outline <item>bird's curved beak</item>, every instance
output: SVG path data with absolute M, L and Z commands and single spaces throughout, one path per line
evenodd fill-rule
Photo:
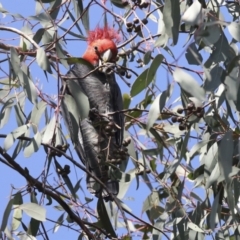
M 109 49 L 104 52 L 103 53 L 102 55 L 101 53 L 101 58 L 103 62 L 109 62 L 111 60 L 112 56 L 112 51 Z
M 106 66 L 106 63 L 110 63 L 111 59 L 112 59 L 112 55 L 113 55 L 111 50 L 109 49 L 107 50 L 101 54 L 100 53 L 99 62 L 99 71 L 106 73 L 106 72 L 110 70 L 109 66 Z
M 109 49 L 107 50 L 101 54 L 100 55 L 99 62 L 99 66 L 105 65 L 103 64 L 109 62 L 110 62 L 110 61 L 112 57 L 112 51 Z

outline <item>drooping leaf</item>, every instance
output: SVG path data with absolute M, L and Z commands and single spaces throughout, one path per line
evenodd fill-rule
M 233 134 L 231 130 L 227 131 L 229 132 L 226 132 L 221 141 L 219 145 L 218 153 L 219 161 L 219 165 L 222 173 L 226 182 L 230 181 L 230 176 L 228 175 L 232 172 L 232 168 L 233 150 L 233 141 L 232 136 Z
M 72 195 L 72 197 L 76 199 L 76 193 L 74 189 L 73 185 L 70 178 L 69 178 L 67 174 L 63 175 L 62 174 L 62 178 L 68 188 Z M 55 158 L 54 162 L 56 166 L 58 172 L 63 172 L 64 170 L 61 165 L 60 165 L 56 159 Z
M 40 119 L 42 116 L 47 106 L 47 103 L 43 101 L 40 101 L 38 104 L 34 105 L 31 115 L 30 122 L 33 123 L 34 126 L 33 125 L 33 130 L 36 134 L 37 132 L 37 128 L 35 128 L 38 126 Z M 35 125 L 36 127 L 34 127 Z
M 234 39 L 239 42 L 240 42 L 240 24 L 237 22 L 231 22 L 227 27 L 229 31 L 229 32 Z
M 186 10 L 182 16 L 181 20 L 186 23 L 189 24 L 193 25 L 197 25 L 201 23 L 202 21 L 203 16 L 202 12 L 202 8 L 201 4 L 197 1 L 194 1 L 192 5 Z
M 26 214 L 35 219 L 39 221 L 46 221 L 46 209 L 43 207 L 37 204 L 33 203 L 25 203 L 21 205 L 18 207 L 26 213 Z
M 210 227 L 212 230 L 213 231 L 214 231 L 216 222 L 216 217 L 218 213 L 219 205 L 219 198 L 220 192 L 217 192 L 219 193 L 215 196 L 212 206 L 210 216 Z
M 46 71 L 50 73 L 52 73 L 49 60 L 43 48 L 39 48 L 37 51 L 36 60 L 39 66 L 45 71 Z
M 10 199 L 4 211 L 2 219 L 1 227 L 1 231 L 5 231 L 6 228 L 8 223 L 8 219 L 12 209 L 13 203 L 13 199 Z
M 46 144 L 50 144 L 54 136 L 56 127 L 56 116 L 54 115 L 46 127 L 46 129 L 42 138 L 42 143 Z
M 112 224 L 110 220 L 104 203 L 102 198 L 101 197 L 98 199 L 97 206 L 97 210 L 100 220 L 101 224 L 104 228 L 111 236 L 112 238 L 116 238 L 117 237 L 115 232 L 112 226 Z
M 179 83 L 182 89 L 183 89 L 194 97 L 198 98 L 200 101 L 204 101 L 205 99 L 205 92 L 203 88 L 199 86 L 199 85 L 192 76 L 191 76 L 182 70 L 178 68 L 174 71 L 173 76 L 175 81 Z
M 143 213 L 152 208 L 153 207 L 158 206 L 159 202 L 160 202 L 159 195 L 157 191 L 153 191 L 145 200 L 143 204 L 142 210 L 142 214 Z
M 196 46 L 195 43 L 191 43 L 188 47 L 186 52 L 185 55 L 187 60 L 190 65 L 200 65 L 202 63 L 203 59 L 201 55 L 198 51 Z
M 55 0 L 55 1 L 50 3 L 50 6 L 48 11 L 50 12 L 50 15 L 53 20 L 56 20 L 57 17 L 60 9 L 61 9 L 61 5 L 62 1 L 60 0 Z
M 29 128 L 29 127 L 28 123 L 27 125 L 24 125 L 17 128 L 15 130 L 8 134 L 6 138 L 5 137 L 4 146 L 4 150 L 6 151 L 11 148 L 11 147 L 14 143 L 17 138 L 26 133 Z
M 140 92 L 148 87 L 148 86 L 153 80 L 157 70 L 162 62 L 163 59 L 163 55 L 160 54 L 156 56 L 152 62 L 150 67 L 142 72 L 135 81 L 132 86 L 130 93 L 131 97 L 133 97 L 140 93 Z
M 123 109 L 128 109 L 131 102 L 131 96 L 129 94 L 125 93 L 123 95 Z
M 152 104 L 149 110 L 147 121 L 147 130 L 149 130 L 157 119 L 158 119 L 160 112 L 159 103 L 160 97 L 162 94 L 161 92 L 156 98 Z
M 180 21 L 180 10 L 179 1 L 177 0 L 166 0 L 165 3 L 163 10 L 163 20 L 165 25 L 166 31 L 169 37 L 173 39 L 173 44 L 176 45 L 178 40 L 179 29 Z
M 40 132 L 37 132 L 26 147 L 25 146 L 24 152 L 24 156 L 26 157 L 30 157 L 33 153 L 38 151 L 38 150 L 41 145 L 42 135 L 41 136 Z

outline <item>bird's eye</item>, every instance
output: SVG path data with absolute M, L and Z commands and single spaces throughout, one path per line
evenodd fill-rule
M 94 46 L 95 51 L 98 51 L 98 47 L 96 46 Z

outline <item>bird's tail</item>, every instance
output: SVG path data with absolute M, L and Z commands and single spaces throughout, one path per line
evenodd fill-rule
M 119 183 L 117 180 L 109 178 L 109 170 L 106 164 L 106 156 L 102 152 L 102 148 L 100 142 L 105 140 L 100 138 L 101 137 L 88 118 L 86 118 L 81 121 L 79 121 L 81 114 L 73 97 L 66 91 L 62 89 L 63 97 L 61 101 L 61 106 L 62 114 L 65 124 L 67 128 L 72 142 L 74 146 L 78 156 L 89 172 L 96 177 L 100 179 L 102 183 L 104 183 L 108 191 L 101 186 L 91 175 L 87 175 L 87 186 L 90 192 L 91 193 L 98 197 L 102 194 L 102 197 L 107 201 L 112 199 L 111 195 L 117 196 L 119 189 Z
M 87 176 L 87 186 L 90 192 L 98 197 L 101 193 L 103 198 L 107 201 L 112 199 L 111 195 L 117 196 L 119 189 L 119 184 L 118 180 L 111 178 L 115 177 L 110 174 L 111 169 L 110 169 L 106 162 L 107 161 L 107 157 L 104 153 L 103 149 L 101 148 L 102 142 L 106 140 L 100 136 L 102 135 L 94 128 L 89 119 L 85 119 L 81 121 L 80 127 L 82 139 L 87 161 L 86 162 L 87 169 L 95 176 L 99 178 L 105 185 L 108 191 L 101 186 L 92 176 Z

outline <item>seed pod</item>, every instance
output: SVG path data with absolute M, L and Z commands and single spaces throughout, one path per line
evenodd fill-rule
M 138 168 L 135 173 L 135 175 L 143 175 L 144 173 L 144 171 L 139 168 Z
M 133 27 L 133 23 L 132 22 L 128 22 L 127 21 L 126 26 L 129 28 Z
M 109 121 L 107 125 L 110 126 L 115 127 L 115 123 L 113 121 Z
M 203 109 L 202 107 L 197 107 L 196 111 L 198 112 L 196 113 L 201 113 Z
M 148 21 L 145 17 L 143 20 L 142 18 L 142 22 L 145 26 L 148 22 Z
M 117 159 L 116 163 L 119 164 L 122 162 L 122 159 L 118 158 L 120 159 Z
M 126 78 L 130 79 L 132 77 L 131 73 L 127 72 L 126 77 Z
M 183 109 L 182 108 L 178 108 L 177 111 L 177 113 L 182 114 L 183 113 Z
M 138 63 L 142 63 L 142 60 L 143 59 L 139 58 L 135 61 Z
M 139 23 L 139 19 L 138 18 L 134 18 L 133 22 L 135 23 L 133 24 L 138 24 Z
M 148 169 L 146 171 L 147 174 L 151 173 L 151 171 L 152 170 Z
M 112 127 L 108 125 L 105 127 L 105 131 L 108 133 L 110 133 L 112 129 Z
M 202 118 L 204 114 L 203 111 L 201 112 L 199 112 L 196 114 L 198 118 Z
M 134 32 L 138 32 L 141 31 L 141 27 L 142 26 L 138 25 L 134 27 Z
M 120 70 L 119 72 L 121 76 L 125 76 L 126 72 L 125 70 Z
M 183 118 L 181 117 L 177 117 L 177 122 L 181 123 L 183 120 Z
M 179 124 L 179 130 L 182 131 L 186 129 L 186 125 L 184 124 Z
M 131 33 L 133 30 L 133 28 L 128 28 L 126 29 L 128 33 Z
M 187 106 L 188 110 L 193 110 L 195 108 L 195 104 L 192 102 L 190 102 L 190 104 L 189 102 Z
M 111 159 L 110 163 L 115 164 L 117 163 L 117 159 Z
M 126 1 L 124 2 L 122 2 L 122 4 L 124 7 L 128 6 L 129 3 Z
M 123 151 L 126 153 L 128 153 L 128 149 L 124 146 L 123 148 L 122 146 Z
M 176 116 L 172 116 L 171 120 L 172 120 L 173 123 L 176 123 L 177 121 L 177 117 Z

